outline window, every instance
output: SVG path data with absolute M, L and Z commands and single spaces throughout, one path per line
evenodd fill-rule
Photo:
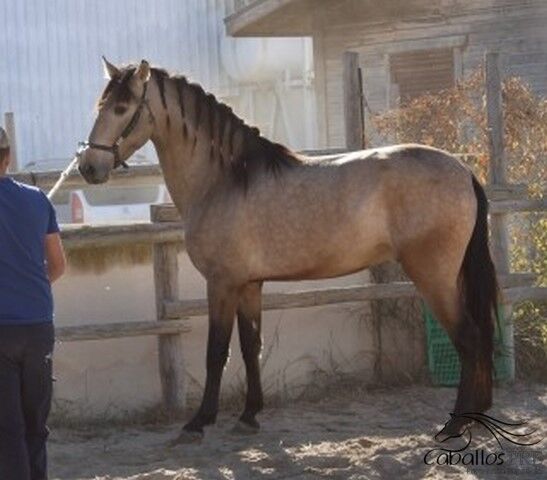
M 390 55 L 390 67 L 391 83 L 398 91 L 398 95 L 402 104 L 417 96 L 427 93 L 434 93 L 446 88 L 450 88 L 455 85 L 454 62 L 454 50 L 450 47 L 440 49 L 434 49 L 395 53 Z

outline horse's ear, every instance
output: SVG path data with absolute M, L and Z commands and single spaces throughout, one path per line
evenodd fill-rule
M 119 69 L 114 65 L 107 60 L 103 54 L 102 58 L 103 66 L 105 77 L 106 78 L 110 80 L 116 78 L 120 77 L 121 73 Z
M 144 82 L 148 81 L 150 77 L 150 67 L 149 63 L 145 60 L 143 59 L 136 70 L 134 74 L 137 78 Z

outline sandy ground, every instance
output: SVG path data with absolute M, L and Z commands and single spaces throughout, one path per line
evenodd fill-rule
M 505 441 L 503 451 L 482 427 L 473 427 L 473 442 L 467 451 L 483 448 L 488 453 L 505 451 L 504 465 L 469 467 L 458 465 L 425 465 L 424 454 L 437 446 L 432 437 L 448 417 L 455 395 L 455 389 L 416 387 L 353 390 L 342 388 L 317 401 L 301 401 L 279 408 L 267 408 L 260 416 L 262 428 L 259 434 L 243 436 L 230 432 L 236 418 L 235 412 L 221 414 L 216 426 L 209 428 L 201 444 L 167 446 L 180 430 L 180 425 L 170 425 L 115 428 L 97 427 L 80 430 L 53 430 L 50 443 L 50 471 L 52 479 L 74 480 L 85 479 L 103 480 L 126 479 L 136 480 L 281 479 L 390 479 L 501 478 L 532 479 L 547 478 L 547 385 L 517 385 L 496 390 L 496 406 L 490 413 L 498 418 L 528 420 L 528 429 L 537 428 L 533 438 L 543 440 L 535 447 L 513 447 Z

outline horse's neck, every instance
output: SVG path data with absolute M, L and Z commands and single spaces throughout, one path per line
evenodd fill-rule
M 156 129 L 152 137 L 163 172 L 166 184 L 173 200 L 182 215 L 183 219 L 194 206 L 199 205 L 206 194 L 224 178 L 221 163 L 211 160 L 211 148 L 212 140 L 209 131 L 193 121 L 198 117 L 203 119 L 204 115 L 197 115 L 195 109 L 198 101 L 203 103 L 203 99 L 192 96 L 197 94 L 195 89 L 190 89 L 186 84 L 184 96 L 184 108 L 181 104 L 179 87 L 176 80 L 170 79 L 165 82 L 163 91 L 166 99 L 167 109 L 160 100 L 161 95 L 157 84 L 153 85 L 155 115 L 157 120 Z M 205 109 L 206 105 L 200 104 L 200 109 Z
M 203 141 L 192 147 L 189 142 L 184 142 L 181 136 L 175 133 L 178 126 L 172 124 L 165 135 L 160 138 L 153 140 L 164 176 L 166 185 L 173 200 L 184 220 L 188 212 L 196 205 L 200 203 L 203 198 L 218 180 L 219 171 L 214 162 L 209 161 L 209 147 Z

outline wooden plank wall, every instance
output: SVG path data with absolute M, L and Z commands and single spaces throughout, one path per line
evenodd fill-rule
M 491 0 L 477 0 L 459 3 L 459 9 L 454 6 L 455 2 L 441 2 L 440 10 L 428 17 L 410 18 L 396 21 L 387 19 L 373 23 L 349 17 L 344 24 L 329 24 L 328 19 L 318 20 L 313 41 L 322 48 L 314 48 L 315 69 L 325 74 L 323 79 L 319 76 L 318 92 L 324 92 L 320 103 L 325 105 L 326 121 L 323 143 L 332 146 L 345 145 L 343 114 L 343 71 L 342 58 L 345 51 L 356 51 L 360 54 L 366 98 L 372 111 L 384 110 L 392 101 L 397 92 L 390 92 L 389 63 L 389 53 L 449 46 L 458 49 L 455 65 L 460 64 L 463 76 L 478 67 L 483 61 L 486 50 L 503 52 L 503 69 L 505 75 L 519 75 L 526 79 L 538 94 L 547 94 L 547 2 L 536 0 L 495 2 Z M 467 2 L 467 7 L 460 7 Z

